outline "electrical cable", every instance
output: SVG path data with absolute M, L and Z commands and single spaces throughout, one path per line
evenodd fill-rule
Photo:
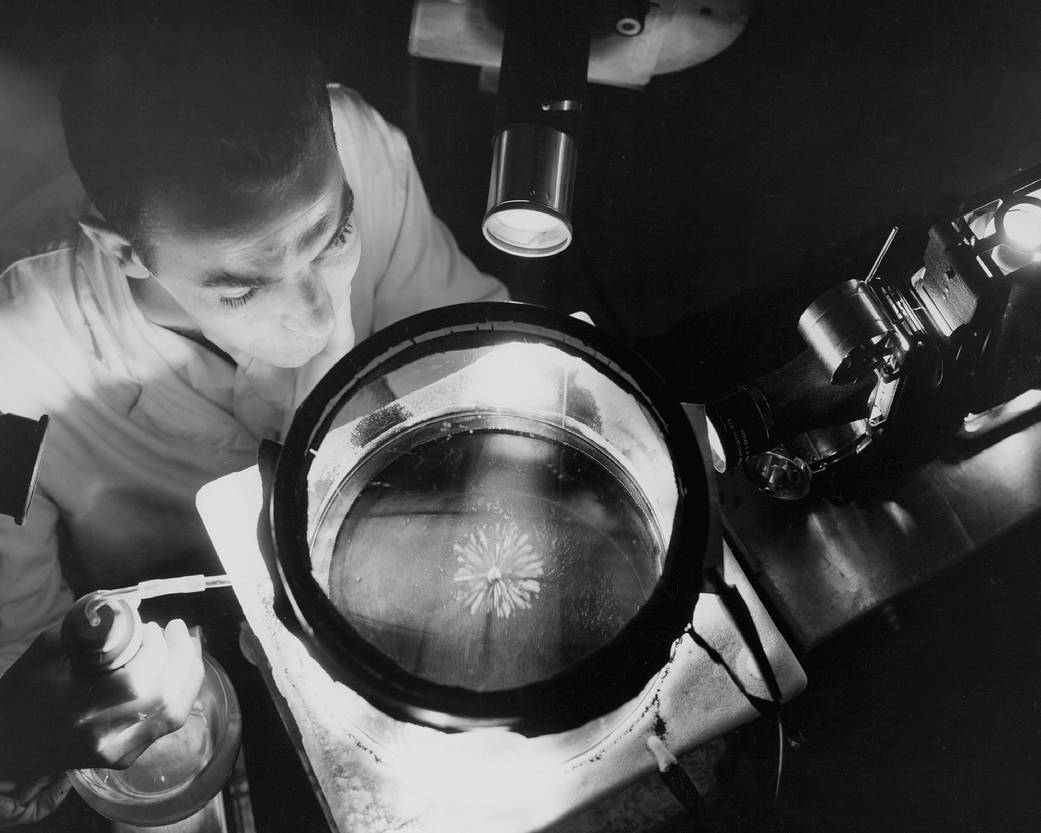
M 689 625 L 684 632 L 703 650 L 713 663 L 722 668 L 738 690 L 761 715 L 775 719 L 778 731 L 778 747 L 774 797 L 775 802 L 779 800 L 784 764 L 785 733 L 781 713 L 783 694 L 749 609 L 737 588 L 726 583 L 716 566 L 705 571 L 706 585 L 718 595 L 724 608 L 730 616 L 757 666 L 761 677 L 770 695 L 769 701 L 751 694 L 736 673 L 726 662 L 720 653 Z
M 741 637 L 751 652 L 760 674 L 769 692 L 773 705 L 778 708 L 784 698 L 751 614 L 740 593 L 735 586 L 727 584 L 716 566 L 711 566 L 705 573 L 706 582 L 712 591 L 718 595 L 724 607 L 734 623 Z
M 695 818 L 700 817 L 704 811 L 704 800 L 693 781 L 658 735 L 652 734 L 646 738 L 646 746 L 654 756 L 658 765 L 659 775 L 664 785 L 682 806 Z
M 777 769 L 775 781 L 774 799 L 775 803 L 779 800 L 784 767 L 785 753 L 785 736 L 784 727 L 780 712 L 778 711 L 776 724 L 777 723 L 778 736 L 777 741 L 778 746 L 777 761 Z

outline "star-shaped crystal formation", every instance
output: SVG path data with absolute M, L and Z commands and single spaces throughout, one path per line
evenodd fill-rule
M 539 577 L 543 576 L 543 561 L 536 554 L 528 535 L 521 532 L 513 523 L 500 523 L 472 530 L 463 543 L 455 543 L 453 549 L 459 565 L 453 580 L 460 585 L 458 598 L 472 615 L 483 609 L 486 613 L 493 612 L 499 618 L 508 618 L 516 609 L 528 609 L 540 590 Z

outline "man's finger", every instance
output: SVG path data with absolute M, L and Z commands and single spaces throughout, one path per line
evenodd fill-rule
M 167 644 L 167 661 L 160 683 L 162 687 L 161 695 L 166 705 L 167 712 L 178 722 L 184 722 L 199 693 L 204 678 L 204 669 L 201 657 L 201 643 L 191 636 L 182 620 L 174 619 L 166 626 L 165 633 Z
M 179 728 L 185 722 L 201 688 L 204 673 L 199 642 L 190 635 L 183 621 L 175 618 L 165 627 L 161 637 L 166 645 L 164 667 L 155 682 L 149 709 L 141 714 L 142 719 L 125 728 L 110 740 L 106 750 L 116 769 L 129 766 L 157 739 Z
M 156 684 L 168 660 L 168 646 L 162 630 L 155 622 L 149 622 L 144 625 L 141 646 L 137 653 L 123 669 L 128 678 L 129 683 L 135 695 L 144 698 L 152 697 L 156 690 Z
M 137 723 L 127 727 L 117 734 L 109 738 L 106 749 L 106 756 L 113 762 L 107 766 L 114 769 L 125 769 L 135 762 L 154 742 L 171 731 L 173 727 L 160 715 Z

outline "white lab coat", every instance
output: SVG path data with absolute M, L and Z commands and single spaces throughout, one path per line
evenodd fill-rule
M 144 319 L 117 264 L 84 235 L 11 265 L 0 277 L 0 410 L 34 418 L 45 412 L 52 417 L 36 495 L 23 528 L 0 517 L 0 674 L 8 667 L 41 629 L 58 622 L 72 601 L 59 565 L 59 554 L 78 590 L 124 585 L 142 579 L 197 569 L 212 558 L 212 549 L 194 508 L 195 492 L 206 482 L 254 463 L 259 439 L 278 436 L 304 395 L 341 354 L 371 333 L 409 314 L 448 303 L 506 298 L 502 285 L 481 273 L 461 254 L 447 229 L 433 216 L 404 137 L 351 91 L 333 85 L 330 90 L 339 154 L 356 199 L 354 223 L 362 245 L 361 261 L 351 289 L 351 309 L 342 313 L 328 351 L 299 370 L 234 366 L 204 347 Z

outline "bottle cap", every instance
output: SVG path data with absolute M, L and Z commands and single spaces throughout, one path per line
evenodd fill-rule
M 61 635 L 63 646 L 75 665 L 81 668 L 98 671 L 108 671 L 118 669 L 130 661 L 140 648 L 143 626 L 137 610 L 125 599 L 118 596 L 99 599 L 99 594 L 93 593 L 80 598 L 65 616 L 62 626 Z

